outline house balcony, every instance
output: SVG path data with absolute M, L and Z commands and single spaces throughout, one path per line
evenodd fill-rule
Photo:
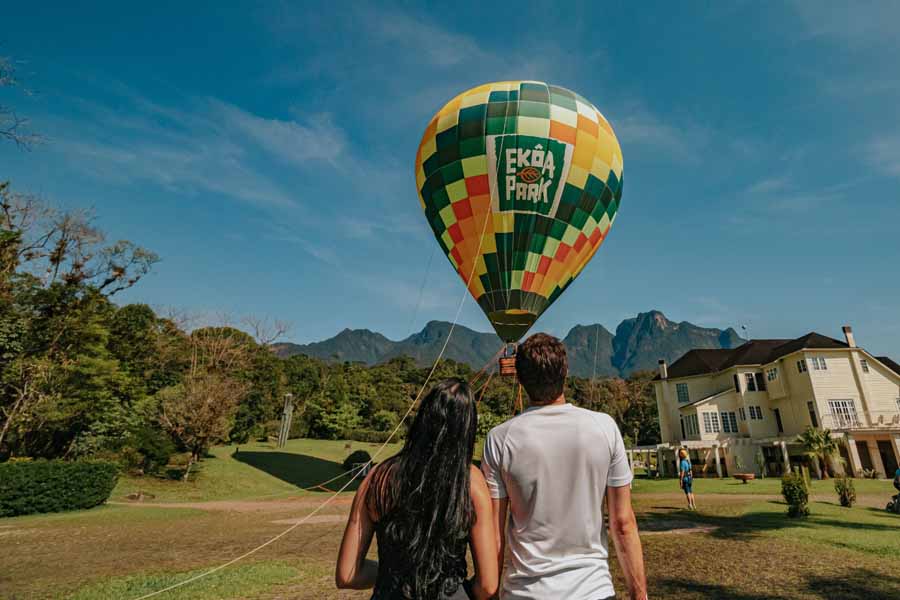
M 858 413 L 854 412 L 830 413 L 821 415 L 821 426 L 836 432 L 869 431 L 900 432 L 900 411 L 863 411 Z

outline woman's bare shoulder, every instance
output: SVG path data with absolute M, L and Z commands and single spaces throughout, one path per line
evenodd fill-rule
M 475 501 L 484 500 L 490 502 L 490 495 L 486 481 L 480 469 L 474 465 L 471 465 L 470 470 L 470 494 Z

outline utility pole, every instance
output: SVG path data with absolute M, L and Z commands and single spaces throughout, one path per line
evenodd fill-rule
M 284 397 L 284 406 L 282 416 L 281 423 L 277 445 L 278 448 L 283 448 L 286 444 L 289 434 L 292 421 L 293 411 L 293 395 L 290 393 L 286 393 Z

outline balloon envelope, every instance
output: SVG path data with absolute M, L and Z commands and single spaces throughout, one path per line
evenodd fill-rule
M 622 193 L 623 160 L 620 146 L 609 123 L 591 103 L 579 95 L 564 88 L 531 81 L 511 81 L 486 84 L 464 92 L 446 104 L 428 123 L 416 156 L 416 180 L 422 207 L 440 246 L 504 342 L 518 341 L 582 270 L 604 240 L 616 216 Z

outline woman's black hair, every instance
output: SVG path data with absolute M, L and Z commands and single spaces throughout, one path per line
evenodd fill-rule
M 470 494 L 470 474 L 477 428 L 477 411 L 469 385 L 461 379 L 448 379 L 437 384 L 422 401 L 408 433 L 403 449 L 395 456 L 380 464 L 373 476 L 366 504 L 379 523 L 386 542 L 405 555 L 392 557 L 391 562 L 406 574 L 402 586 L 406 597 L 420 599 L 440 598 L 447 566 L 465 559 L 466 544 L 475 516 Z

